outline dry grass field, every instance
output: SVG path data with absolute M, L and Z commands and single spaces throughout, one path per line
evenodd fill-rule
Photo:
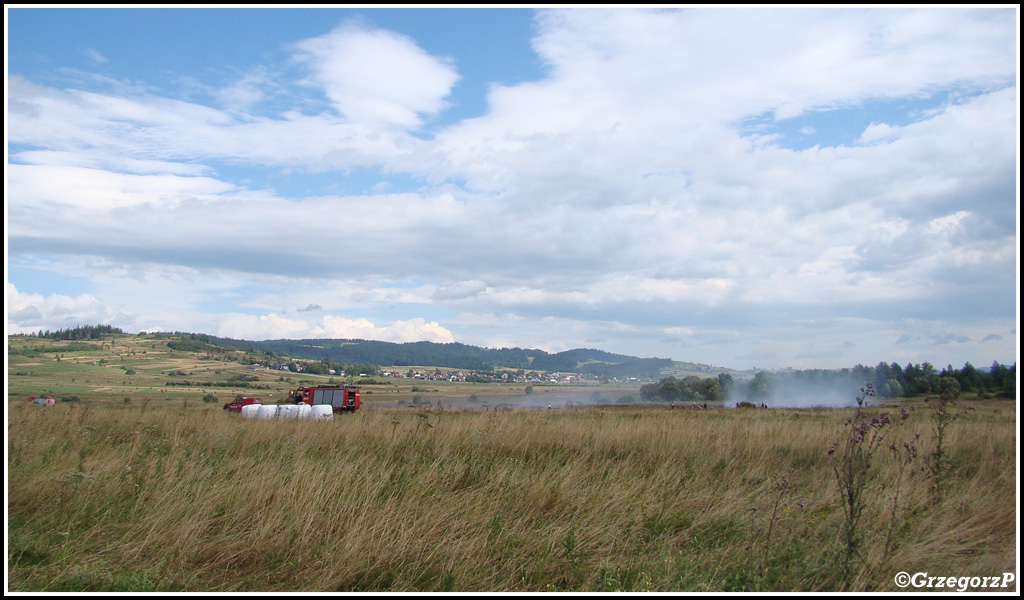
M 370 397 L 363 410 L 326 422 L 245 420 L 201 399 L 204 390 L 163 390 L 157 384 L 168 369 L 226 375 L 228 363 L 137 349 L 128 376 L 115 358 L 122 348 L 106 349 L 105 362 L 66 355 L 57 367 L 52 355 L 15 354 L 11 343 L 8 409 L 8 591 L 838 591 L 928 591 L 894 584 L 897 572 L 989 578 L 1017 572 L 1016 411 L 1014 402 L 964 400 L 944 436 L 946 475 L 937 491 L 925 460 L 934 447 L 932 414 L 924 403 L 869 408 L 864 418 L 910 410 L 887 426 L 858 484 L 864 506 L 851 538 L 836 475 L 843 467 L 842 452 L 827 452 L 848 438 L 851 410 L 669 409 L 663 406 L 617 405 L 530 410 L 393 406 Z M 47 383 L 54 394 L 80 397 L 53 407 L 29 405 L 22 394 Z M 294 383 L 273 373 L 261 380 L 278 391 Z M 1016 581 L 1009 588 L 971 587 L 975 591 L 1016 591 Z

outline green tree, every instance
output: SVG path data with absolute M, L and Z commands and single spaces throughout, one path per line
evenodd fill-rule
M 903 394 L 903 387 L 896 378 L 890 378 L 880 387 L 880 396 L 887 398 L 900 398 Z
M 722 373 L 718 375 L 717 379 L 719 386 L 719 394 L 721 398 L 727 397 L 733 389 L 735 384 L 733 376 L 726 373 Z
M 757 399 L 766 399 L 771 395 L 772 389 L 772 375 L 767 371 L 759 371 L 754 377 L 750 385 L 750 397 Z

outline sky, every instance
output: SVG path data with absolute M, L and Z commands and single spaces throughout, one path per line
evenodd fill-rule
M 1019 7 L 769 8 L 54 8 L 6 6 L 5 276 L 8 335 L 105 323 L 130 331 L 188 331 L 246 340 L 328 338 L 455 342 L 493 348 L 596 349 L 739 369 L 838 368 L 896 362 L 947 366 L 1017 363 L 1019 184 Z

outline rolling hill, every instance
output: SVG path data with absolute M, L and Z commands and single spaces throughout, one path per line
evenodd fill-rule
M 400 343 L 366 340 L 324 339 L 249 341 L 209 337 L 208 343 L 247 351 L 262 352 L 299 359 L 326 360 L 339 362 L 364 363 L 393 367 L 426 366 L 483 371 L 497 369 L 517 369 L 588 374 L 597 376 L 618 377 L 658 378 L 662 370 L 675 364 L 669 358 L 642 358 L 612 353 L 595 349 L 574 349 L 553 354 L 537 349 L 505 348 L 497 349 L 485 348 L 458 343 L 413 342 Z

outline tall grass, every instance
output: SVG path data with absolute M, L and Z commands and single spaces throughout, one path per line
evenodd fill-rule
M 522 411 L 370 409 L 324 422 L 245 420 L 212 406 L 153 402 L 147 409 L 118 402 L 51 406 L 8 405 L 8 572 L 11 591 L 651 591 L 833 590 L 845 583 L 857 590 L 890 590 L 898 570 L 993 575 L 1015 569 L 1015 416 L 1009 404 L 997 405 L 1004 415 L 984 407 L 950 425 L 944 442 L 949 469 L 941 502 L 928 502 L 928 474 L 912 470 L 902 477 L 899 528 L 862 527 L 861 559 L 848 583 L 841 568 L 843 513 L 826 450 L 843 427 L 844 410 L 673 410 L 633 407 Z M 888 523 L 894 487 L 879 474 L 875 494 L 866 495 L 865 522 Z M 880 453 L 872 467 L 881 474 L 898 466 L 898 457 Z

